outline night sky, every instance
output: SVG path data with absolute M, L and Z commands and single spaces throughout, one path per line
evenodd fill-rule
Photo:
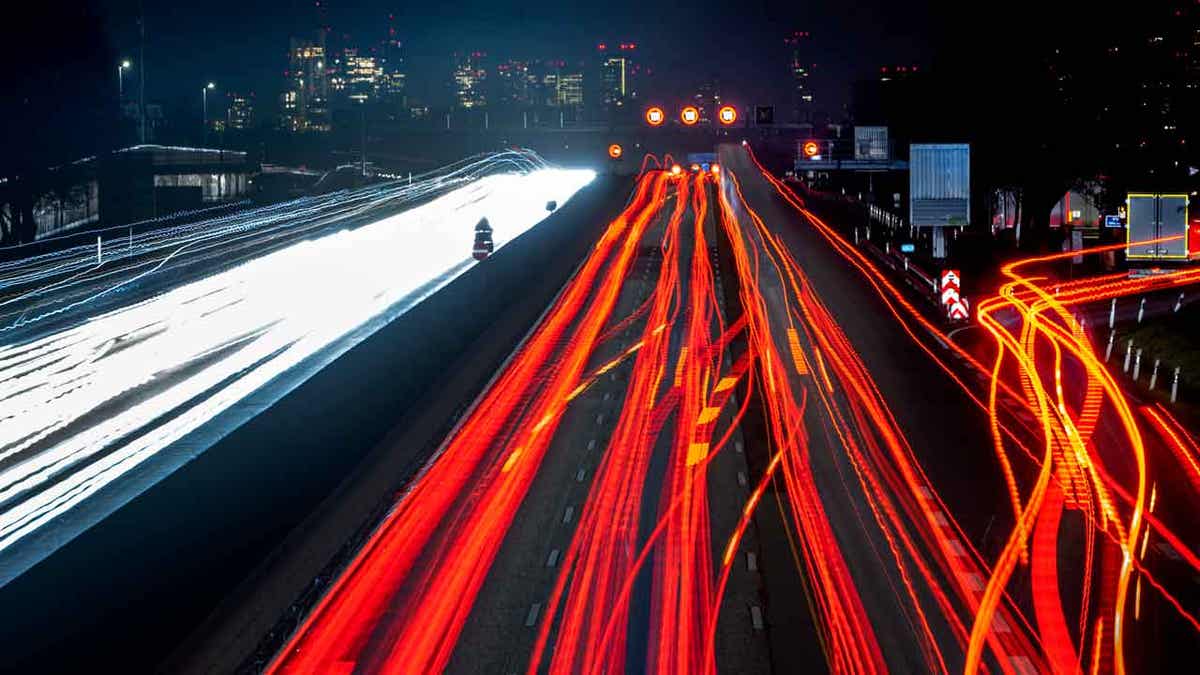
M 675 1 L 587 3 L 491 0 L 481 1 L 410 3 L 326 0 L 325 20 L 335 32 L 350 34 L 351 43 L 371 44 L 382 38 L 390 13 L 406 47 L 412 93 L 436 105 L 453 50 L 486 50 L 492 58 L 585 58 L 599 41 L 637 41 L 642 61 L 654 67 L 661 79 L 680 88 L 690 88 L 703 77 L 716 76 L 729 97 L 750 98 L 779 97 L 787 78 L 784 36 L 796 29 L 812 33 L 812 62 L 816 65 L 814 86 L 821 108 L 834 112 L 848 99 L 848 82 L 889 63 L 922 63 L 930 59 L 928 12 L 920 6 L 877 0 L 850 5 L 843 2 L 742 2 L 688 3 Z M 187 96 L 210 78 L 227 90 L 251 90 L 269 102 L 281 88 L 289 35 L 309 35 L 320 21 L 312 0 L 241 0 L 235 3 L 181 0 L 172 3 L 146 2 L 150 91 L 156 98 L 171 99 Z M 137 57 L 137 0 L 98 0 L 96 10 L 105 17 L 104 34 L 115 52 Z M 643 97 L 655 98 L 660 92 L 642 91 Z

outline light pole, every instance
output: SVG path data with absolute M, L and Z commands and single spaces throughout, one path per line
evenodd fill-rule
M 131 62 L 127 59 L 121 61 L 118 65 L 119 97 L 119 102 L 123 102 L 123 75 L 125 71 L 131 68 Z
M 203 121 L 202 125 L 203 129 L 203 138 L 207 138 L 207 94 L 209 90 L 215 89 L 215 83 L 209 82 L 206 86 L 202 88 L 203 104 Z

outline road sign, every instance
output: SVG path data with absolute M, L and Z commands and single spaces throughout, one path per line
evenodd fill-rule
M 947 269 L 942 271 L 940 280 L 941 300 L 942 305 L 949 311 L 953 304 L 960 300 L 960 292 L 961 288 L 959 270 Z
M 666 115 L 662 108 L 656 106 L 652 106 L 646 110 L 645 116 L 646 122 L 652 126 L 660 126 L 666 121 Z
M 1123 227 L 1122 221 L 1120 216 L 1116 215 L 1106 215 L 1104 218 L 1104 224 L 1106 228 L 1119 228 Z
M 721 123 L 725 125 L 732 125 L 737 121 L 738 117 L 737 109 L 735 107 L 726 105 L 721 107 L 718 112 L 718 118 Z
M 680 113 L 680 118 L 683 123 L 688 126 L 696 125 L 700 118 L 700 111 L 694 106 L 685 106 Z
M 900 248 L 902 253 L 911 253 L 915 252 L 915 244 L 911 243 L 902 243 Z
M 756 106 L 755 111 L 755 125 L 772 125 L 774 122 L 774 106 Z
M 955 321 L 965 320 L 969 318 L 969 306 L 965 297 L 957 299 L 948 306 L 947 315 L 950 320 Z

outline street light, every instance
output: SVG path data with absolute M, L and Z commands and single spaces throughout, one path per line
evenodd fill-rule
M 207 138 L 207 94 L 209 90 L 215 89 L 215 83 L 209 82 L 206 86 L 202 88 L 203 104 L 203 123 L 204 137 Z
M 123 100 L 123 77 L 124 71 L 130 69 L 132 66 L 131 62 L 127 59 L 121 61 L 118 65 L 119 96 L 119 100 Z

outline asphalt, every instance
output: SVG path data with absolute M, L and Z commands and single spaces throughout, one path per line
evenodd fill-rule
M 800 213 L 781 198 L 741 148 L 724 146 L 720 158 L 723 168 L 733 171 L 741 183 L 746 201 L 784 242 L 870 372 L 931 481 L 966 532 L 987 558 L 994 554 L 982 539 L 989 528 L 1007 527 L 1003 506 L 1006 502 L 1001 476 L 990 451 L 986 416 L 909 337 L 856 269 L 844 260 Z M 813 443 L 813 469 L 820 492 L 889 664 L 899 672 L 915 672 L 925 668 L 908 624 L 894 601 L 895 570 L 880 562 L 877 552 L 888 550 L 880 535 L 869 523 L 869 510 L 843 453 L 818 431 L 826 426 L 821 413 L 811 406 L 807 423 Z M 774 546 L 763 561 L 768 597 L 768 620 L 772 627 L 772 652 L 778 672 L 794 672 L 814 666 L 805 650 L 788 650 L 775 635 L 791 633 L 803 625 L 785 599 L 794 595 L 796 569 L 784 547 Z M 787 327 L 777 279 L 762 279 L 765 296 L 780 335 Z M 942 639 L 946 631 L 937 629 L 951 669 L 959 667 L 953 655 L 959 648 Z M 760 523 L 771 517 L 768 510 L 759 509 Z
M 233 672 L 245 665 L 250 671 L 264 638 L 296 618 L 295 603 L 311 596 L 315 581 L 354 534 L 424 461 L 457 416 L 523 336 L 590 246 L 600 224 L 614 215 L 629 187 L 624 182 L 601 177 L 537 227 L 503 247 L 488 264 L 475 266 L 397 320 L 381 328 L 250 421 L 227 434 L 194 459 L 0 590 L 0 613 L 7 628 L 0 635 L 5 658 L 0 670 L 20 672 L 75 672 L 97 663 L 120 663 L 126 672 L 199 672 Z M 362 487 L 334 491 L 355 470 Z M 398 425 L 425 436 L 387 436 Z
M 473 606 L 448 669 L 450 673 L 524 673 L 559 571 L 559 562 L 571 541 L 597 469 L 620 413 L 634 359 L 628 359 L 572 402 Z M 715 654 L 719 672 L 767 672 L 769 663 L 765 634 L 754 627 L 750 608 L 761 605 L 757 571 L 744 563 L 734 568 L 723 602 Z M 747 471 L 739 433 L 729 450 L 715 458 L 709 469 L 709 492 L 714 555 L 718 561 L 725 541 L 735 526 L 749 491 L 743 480 Z M 662 261 L 661 241 L 674 200 L 670 199 L 645 233 L 638 256 L 623 284 L 609 324 L 615 324 L 630 315 L 652 294 Z M 626 668 L 629 672 L 645 672 L 650 623 L 652 556 L 633 586 Z M 661 431 L 647 472 L 639 524 L 639 540 L 644 542 L 657 522 L 673 423 L 669 421 Z M 585 371 L 603 365 L 635 343 L 646 325 L 643 317 L 596 348 Z M 667 362 L 672 365 L 679 358 L 685 323 L 682 317 L 671 326 Z M 689 259 L 696 253 L 685 235 L 680 250 L 680 285 L 687 287 Z M 742 549 L 757 557 L 755 536 L 751 532 L 743 542 Z M 690 232 L 695 214 L 689 208 L 682 223 L 682 232 Z M 711 213 L 706 225 L 709 242 L 716 237 Z M 729 425 L 729 409 L 717 423 Z M 698 254 L 714 255 L 711 249 Z

